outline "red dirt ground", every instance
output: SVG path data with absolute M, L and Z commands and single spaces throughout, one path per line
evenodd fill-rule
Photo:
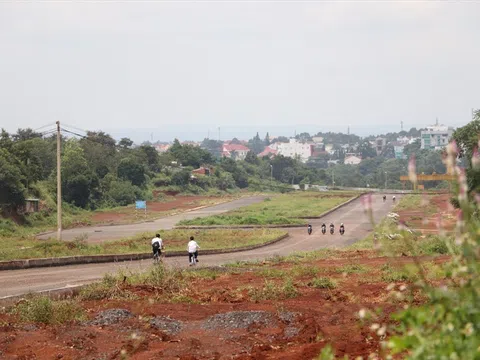
M 358 318 L 358 311 L 363 308 L 372 310 L 381 309 L 381 315 L 374 322 L 389 323 L 389 315 L 402 309 L 406 302 L 395 299 L 386 289 L 388 284 L 381 280 L 381 266 L 387 262 L 394 266 L 413 262 L 410 257 L 394 258 L 376 257 L 374 251 L 352 251 L 339 254 L 339 258 L 313 261 L 300 264 L 309 269 L 316 268 L 319 272 L 318 276 L 327 276 L 337 281 L 338 287 L 334 289 L 318 289 L 308 286 L 314 275 L 301 273 L 293 277 L 295 286 L 300 293 L 298 297 L 290 299 L 252 301 L 247 288 L 264 286 L 265 277 L 260 273 L 249 268 L 221 274 L 215 279 L 196 278 L 191 280 L 191 285 L 179 294 L 190 299 L 193 303 L 168 303 L 163 296 L 163 289 L 151 286 L 117 285 L 122 289 L 139 296 L 139 300 L 111 300 L 85 301 L 81 303 L 91 321 L 98 313 L 107 309 L 126 309 L 134 315 L 115 324 L 101 326 L 83 323 L 74 323 L 58 326 L 18 323 L 13 315 L 0 315 L 0 359 L 122 359 L 122 349 L 130 359 L 179 359 L 183 360 L 224 359 L 258 360 L 269 359 L 285 359 L 302 360 L 315 358 L 326 344 L 332 344 L 339 358 L 345 354 L 353 358 L 360 356 L 367 357 L 372 353 L 379 353 L 381 339 L 369 329 L 371 322 L 362 324 Z M 262 311 L 262 315 L 268 318 L 265 323 L 252 323 L 242 328 L 234 328 L 239 322 L 227 322 L 226 327 L 217 325 L 206 329 L 207 320 L 216 315 L 237 312 L 248 317 L 252 311 Z M 173 334 L 157 329 L 150 323 L 151 319 L 159 316 L 168 317 L 183 324 L 179 333 Z M 295 270 L 295 264 L 266 263 L 254 268 L 284 270 L 291 274 Z M 366 272 L 355 274 L 342 274 L 337 271 L 343 265 L 360 264 L 367 268 Z M 443 263 L 447 257 L 420 259 Z M 413 289 L 413 304 L 423 300 Z M 286 279 L 280 278 L 266 279 L 281 284 Z
M 195 208 L 201 206 L 201 202 L 205 200 L 211 200 L 216 198 L 204 196 L 177 196 L 176 198 L 170 199 L 164 202 L 152 201 L 147 201 L 147 209 L 149 214 L 154 213 L 168 212 L 174 210 L 186 210 Z M 121 223 L 130 218 L 135 218 L 134 208 L 128 208 L 121 212 L 116 211 L 96 213 L 92 218 L 92 222 L 96 224 L 107 223 Z M 140 219 L 143 214 L 140 210 Z
M 404 222 L 408 226 L 413 229 L 420 231 L 424 234 L 437 234 L 442 230 L 447 232 L 451 232 L 455 228 L 457 215 L 458 211 L 450 204 L 450 194 L 444 194 L 436 196 L 429 196 L 425 198 L 429 203 L 424 206 L 429 206 L 433 205 L 435 208 L 435 214 L 425 214 L 425 209 L 399 211 L 400 221 Z

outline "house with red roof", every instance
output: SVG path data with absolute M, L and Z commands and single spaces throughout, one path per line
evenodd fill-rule
M 245 159 L 247 154 L 250 150 L 249 148 L 243 145 L 239 144 L 232 144 L 224 143 L 222 149 L 222 156 L 224 157 L 231 158 L 235 160 L 243 160 Z
M 262 157 L 266 156 L 272 158 L 270 157 L 274 157 L 278 152 L 277 150 L 272 148 L 269 146 L 267 146 L 262 152 L 258 154 L 258 157 Z

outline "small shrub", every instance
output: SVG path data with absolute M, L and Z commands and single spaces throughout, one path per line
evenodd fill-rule
M 298 266 L 294 266 L 292 270 L 291 270 L 295 277 L 306 277 L 308 276 L 313 277 L 317 275 L 319 271 L 318 267 L 313 266 L 297 265 Z
M 292 279 L 287 279 L 282 286 L 271 281 L 265 281 L 265 285 L 261 288 L 249 288 L 248 294 L 253 302 L 257 302 L 261 300 L 278 300 L 283 299 L 294 298 L 298 296 L 298 292 L 293 283 Z
M 309 285 L 309 286 L 320 289 L 333 289 L 337 287 L 337 286 L 336 282 L 327 277 L 321 277 L 319 278 L 315 278 L 307 284 Z
M 365 266 L 357 264 L 349 264 L 337 269 L 336 272 L 339 273 L 347 273 L 347 274 L 364 272 L 367 270 Z
M 52 301 L 49 297 L 43 296 L 34 296 L 34 297 L 27 299 L 19 304 L 14 308 L 14 313 L 18 315 L 22 321 L 29 322 L 34 322 L 48 324 L 59 324 L 71 321 L 83 319 L 85 316 L 84 311 L 76 301 L 70 300 Z
M 407 268 L 402 269 L 398 269 L 394 268 L 388 264 L 386 264 L 381 267 L 382 273 L 381 279 L 386 282 L 412 281 L 418 280 L 418 276 L 413 272 L 409 272 Z

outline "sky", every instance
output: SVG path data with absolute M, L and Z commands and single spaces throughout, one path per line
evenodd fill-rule
M 161 1 L 21 2 L 16 0 L 0 2 L 0 126 L 10 131 L 28 127 L 35 129 L 58 121 L 82 129 L 107 131 L 116 137 L 129 136 L 134 140 L 200 140 L 208 136 L 223 139 L 236 137 L 251 138 L 258 130 L 262 138 L 267 130 L 272 135 L 292 135 L 296 132 L 349 131 L 362 136 L 400 130 L 402 120 L 404 129 L 432 124 L 437 119 L 446 125 L 461 126 L 470 121 L 472 108 L 480 108 L 480 2 L 409 1 Z

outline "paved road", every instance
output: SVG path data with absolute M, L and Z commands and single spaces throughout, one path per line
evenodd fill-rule
M 180 221 L 186 219 L 192 219 L 198 217 L 205 217 L 222 213 L 255 203 L 262 201 L 265 198 L 261 196 L 254 196 L 252 197 L 244 198 L 221 204 L 197 210 L 187 212 L 163 218 L 153 221 L 136 224 L 104 226 L 95 226 L 70 229 L 62 231 L 62 239 L 68 241 L 73 240 L 77 237 L 87 235 L 89 243 L 98 243 L 109 240 L 114 240 L 133 236 L 138 233 L 149 232 L 153 235 L 160 230 L 171 229 Z M 56 237 L 56 231 L 39 236 L 40 239 L 47 239 L 51 237 Z
M 237 260 L 247 260 L 262 259 L 276 255 L 287 255 L 296 251 L 307 251 L 325 248 L 343 247 L 353 243 L 365 237 L 372 230 L 372 226 L 365 215 L 360 199 L 359 199 L 321 219 L 312 220 L 313 234 L 309 236 L 304 228 L 295 228 L 289 229 L 290 236 L 286 239 L 272 245 L 255 250 L 226 254 L 200 256 L 200 265 L 218 265 Z M 24 294 L 30 291 L 34 292 L 39 291 L 57 289 L 83 284 L 102 278 L 105 273 L 114 272 L 119 269 L 140 270 L 148 268 L 151 264 L 150 259 L 130 262 L 78 265 L 58 267 L 5 271 L 0 271 L 0 297 Z M 381 195 L 373 195 L 373 201 L 374 217 L 377 222 L 383 218 L 392 208 L 391 200 L 383 203 Z M 346 233 L 342 236 L 337 233 L 333 235 L 321 235 L 320 226 L 323 221 L 328 225 L 331 221 L 338 225 L 343 222 L 346 228 Z M 166 263 L 173 266 L 184 267 L 188 265 L 188 258 L 186 257 L 166 258 Z

